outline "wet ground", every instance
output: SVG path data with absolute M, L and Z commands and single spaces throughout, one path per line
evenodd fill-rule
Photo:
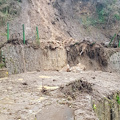
M 7 78 L 1 78 L 0 81 L 0 120 L 42 120 L 38 118 L 35 117 L 40 113 L 44 113 L 44 109 L 49 106 L 55 104 L 62 106 L 64 105 L 69 107 L 70 109 L 74 111 L 74 114 L 75 120 L 97 120 L 97 118 L 94 112 L 93 111 L 92 104 L 92 100 L 100 100 L 100 99 L 120 90 L 120 75 L 116 73 L 100 72 L 102 71 L 95 72 L 90 71 L 86 72 L 77 73 L 63 72 L 33 72 L 20 74 L 16 75 L 12 75 Z M 58 89 L 62 87 L 67 87 L 66 85 L 71 82 L 73 82 L 76 80 L 80 80 L 85 81 L 91 84 L 92 86 L 92 92 L 84 92 L 78 91 L 77 94 L 74 99 L 72 96 L 67 95 L 59 90 Z M 61 113 L 58 113 L 58 117 L 59 115 Z

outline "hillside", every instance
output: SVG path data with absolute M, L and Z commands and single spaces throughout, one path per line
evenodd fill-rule
M 72 38 L 78 40 L 89 39 L 93 41 L 102 42 L 109 41 L 113 37 L 115 33 L 119 35 L 119 30 L 120 10 L 119 1 L 117 0 L 106 1 L 100 0 L 8 0 L 10 1 L 5 0 L 1 0 L 0 3 L 0 16 L 1 20 L 0 25 L 1 23 L 0 37 L 1 41 L 5 41 L 6 37 L 6 23 L 9 22 L 10 24 L 10 34 L 11 38 L 15 33 L 18 37 L 22 37 L 22 24 L 25 24 L 26 39 L 30 39 L 34 41 L 36 34 L 35 35 L 36 26 L 38 26 L 40 38 L 42 40 L 48 40 L 67 41 Z

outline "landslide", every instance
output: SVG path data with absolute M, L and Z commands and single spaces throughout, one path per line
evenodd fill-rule
M 6 16 L 7 19 L 2 27 L 1 25 L 0 36 L 1 43 L 5 41 L 6 41 L 6 23 L 9 22 L 10 24 L 10 39 L 15 33 L 16 37 L 22 38 L 22 24 L 25 24 L 25 27 L 26 39 L 32 40 L 36 39 L 36 26 L 38 26 L 40 39 L 41 41 L 50 40 L 63 41 L 67 41 L 75 39 L 79 41 L 90 38 L 92 40 L 90 41 L 104 42 L 108 41 L 108 43 L 115 33 L 119 34 L 119 28 L 116 26 L 119 26 L 119 12 L 114 9 L 115 14 L 114 14 L 116 19 L 112 21 L 109 18 L 107 22 L 105 17 L 106 15 L 105 8 L 107 9 L 106 11 L 108 11 L 106 4 L 104 1 L 100 0 L 9 0 L 9 2 L 5 0 L 0 0 L 0 16 Z M 108 7 L 116 8 L 119 10 L 119 6 L 118 1 L 117 2 L 108 4 L 110 6 Z M 10 9 L 7 8 L 10 8 L 14 10 L 16 14 L 15 15 L 11 15 Z M 101 13 L 96 13 L 97 8 L 99 8 L 100 12 Z M 93 21 L 92 17 L 93 18 L 100 18 L 98 19 L 94 19 L 97 21 Z M 111 19 L 113 15 L 109 15 L 107 14 Z M 4 8 L 4 11 L 2 11 L 2 8 Z M 111 25 L 111 22 L 115 24 Z M 109 0 L 112 1 L 114 0 Z

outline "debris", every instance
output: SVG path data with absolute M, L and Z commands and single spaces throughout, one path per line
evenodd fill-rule
M 25 82 L 23 83 L 21 84 L 23 85 L 29 85 Z

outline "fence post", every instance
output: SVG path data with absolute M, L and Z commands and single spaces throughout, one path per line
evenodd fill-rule
M 22 25 L 23 27 L 23 44 L 25 44 L 25 31 L 24 24 Z
M 38 27 L 36 27 L 37 37 L 38 43 L 39 41 L 39 36 Z
M 9 40 L 9 23 L 7 23 L 7 40 Z

